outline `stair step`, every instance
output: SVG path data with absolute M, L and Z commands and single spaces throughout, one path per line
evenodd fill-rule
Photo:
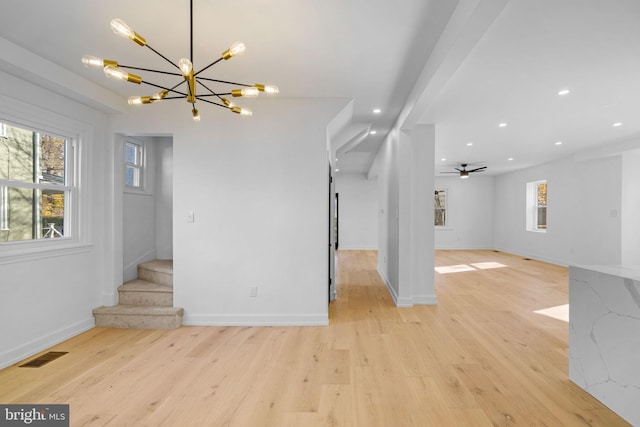
M 118 288 L 119 296 L 119 303 L 125 305 L 154 306 L 160 306 L 171 307 L 173 304 L 173 287 L 168 285 L 164 285 L 144 280 L 137 279 L 128 282 L 122 285 Z
M 114 306 L 104 306 L 96 308 L 93 311 L 96 322 L 96 327 L 128 328 L 149 329 L 176 329 L 182 325 L 183 308 L 173 307 L 143 306 L 131 305 L 118 305 Z
M 150 282 L 154 282 L 162 285 L 173 286 L 173 260 L 154 260 L 147 262 L 138 265 L 138 279 L 146 280 Z

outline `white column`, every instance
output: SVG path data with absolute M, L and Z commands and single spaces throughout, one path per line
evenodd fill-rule
M 398 185 L 399 189 L 398 212 L 396 212 L 398 219 L 398 293 L 396 301 L 396 305 L 400 307 L 413 306 L 412 293 L 412 247 L 411 243 L 412 225 L 412 143 L 411 136 L 404 131 L 400 131 L 398 145 Z
M 399 284 L 396 305 L 401 306 L 411 306 L 415 304 L 436 304 L 434 281 L 434 236 L 433 217 L 434 157 L 435 125 L 418 125 L 409 133 L 400 131 L 399 152 L 399 207 L 398 211 L 399 235 Z
M 435 238 L 433 211 L 434 170 L 435 125 L 418 125 L 412 130 L 411 139 L 411 203 L 411 287 L 413 304 L 436 304 L 434 281 L 434 236 Z

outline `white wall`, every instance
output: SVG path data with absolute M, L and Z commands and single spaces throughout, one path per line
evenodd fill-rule
M 113 117 L 112 132 L 125 134 L 173 134 L 174 304 L 185 309 L 184 324 L 214 325 L 219 324 L 326 324 L 328 320 L 328 178 L 326 128 L 330 120 L 344 105 L 344 100 L 314 100 L 260 99 L 250 106 L 254 112 L 253 118 L 245 118 L 214 107 L 201 109 L 202 122 L 194 123 L 185 104 L 168 102 L 136 110 L 129 115 Z M 249 298 L 249 287 L 258 287 L 258 297 Z M 195 222 L 187 223 L 187 212 L 195 212 Z
M 435 249 L 494 249 L 494 188 L 495 182 L 494 177 L 473 174 L 467 179 L 461 179 L 457 177 L 435 177 L 435 189 L 447 189 L 447 228 L 435 228 Z
M 622 154 L 622 206 L 621 211 L 622 233 L 622 245 L 621 263 L 625 265 L 640 266 L 640 150 L 631 150 Z
M 568 159 L 522 170 L 496 177 L 495 200 L 495 249 L 562 265 L 579 264 L 620 264 L 621 260 L 621 160 L 620 156 L 582 161 Z M 525 231 L 525 205 L 526 183 L 538 180 L 547 180 L 548 188 L 547 200 L 548 206 L 546 234 Z
M 364 174 L 355 174 L 339 173 L 335 175 L 336 191 L 339 195 L 339 250 L 376 250 L 378 246 L 378 183 L 374 180 L 368 180 Z
M 173 142 L 171 137 L 155 137 L 152 138 L 156 153 L 156 166 L 155 195 L 156 207 L 155 205 L 156 221 L 156 254 L 158 259 L 173 259 Z
M 83 159 L 80 172 L 79 200 L 81 207 L 82 234 L 80 244 L 58 251 L 24 255 L 8 255 L 9 248 L 0 246 L 0 369 L 92 327 L 94 323 L 91 310 L 101 304 L 102 289 L 113 277 L 111 270 L 104 268 L 110 257 L 110 226 L 105 201 L 110 188 L 105 159 L 111 158 L 104 139 L 106 124 L 106 116 L 94 110 L 11 75 L 0 72 L 0 117 L 10 115 L 16 119 L 27 118 L 31 121 L 46 123 L 50 126 L 65 128 L 69 125 L 87 130 L 78 154 Z

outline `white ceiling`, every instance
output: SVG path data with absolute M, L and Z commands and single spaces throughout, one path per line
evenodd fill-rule
M 337 163 L 343 172 L 366 172 L 383 139 L 400 114 L 415 84 L 436 54 L 446 56 L 442 33 L 453 27 L 461 9 L 495 9 L 496 19 L 487 19 L 486 30 L 479 31 L 451 72 L 442 68 L 452 63 L 444 60 L 437 86 L 433 83 L 417 123 L 436 123 L 436 169 L 462 162 L 487 164 L 489 175 L 564 157 L 583 149 L 640 135 L 640 121 L 636 119 L 640 97 L 640 0 L 404 0 L 400 3 L 380 0 L 236 0 L 232 2 L 194 0 L 194 63 L 197 70 L 217 58 L 232 43 L 239 40 L 247 45 L 247 54 L 216 65 L 205 76 L 242 82 L 278 84 L 281 97 L 337 97 L 354 100 L 352 122 L 378 131 L 366 137 Z M 107 80 L 100 71 L 85 69 L 79 60 L 85 53 L 116 60 L 123 64 L 173 71 L 170 65 L 147 49 L 114 35 L 109 28 L 111 18 L 120 18 L 148 40 L 149 45 L 174 61 L 189 54 L 189 1 L 116 0 L 104 1 L 70 0 L 46 1 L 3 0 L 0 6 L 0 36 L 121 97 L 124 106 L 127 96 L 156 93 L 156 89 Z M 30 73 L 21 72 L 0 57 L 0 68 L 30 78 Z M 202 117 L 225 113 L 200 107 Z M 163 79 L 140 72 L 148 81 L 164 83 Z M 556 93 L 564 87 L 572 91 L 563 98 Z M 374 107 L 383 109 L 379 116 L 372 113 Z M 509 125 L 498 129 L 499 122 Z M 623 126 L 612 127 L 618 120 Z
M 488 173 L 499 173 L 573 155 L 579 151 L 631 138 L 640 134 L 640 0 L 513 0 L 508 2 L 493 24 L 475 46 L 421 119 L 425 123 L 436 123 L 436 170 L 451 170 L 451 163 L 460 162 L 488 165 Z M 563 96 L 557 95 L 561 89 L 569 89 L 570 93 Z M 499 128 L 498 123 L 507 123 L 507 127 Z M 622 126 L 612 127 L 615 122 L 621 122 Z

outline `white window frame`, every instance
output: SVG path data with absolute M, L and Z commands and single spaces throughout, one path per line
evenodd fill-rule
M 67 183 L 63 188 L 68 191 L 65 201 L 65 237 L 52 239 L 37 239 L 6 242 L 0 242 L 0 264 L 26 261 L 85 252 L 91 249 L 91 235 L 87 220 L 93 196 L 88 190 L 81 190 L 86 179 L 82 164 L 88 164 L 89 149 L 87 143 L 94 131 L 92 126 L 44 108 L 15 99 L 0 95 L 0 119 L 7 124 L 59 137 L 68 140 L 65 178 Z M 11 181 L 11 187 L 17 186 Z
M 0 122 L 0 137 L 6 137 L 6 124 L 4 122 Z
M 146 193 L 147 175 L 147 150 L 146 141 L 144 140 L 132 137 L 125 137 L 124 140 L 123 179 L 125 192 L 136 193 Z M 127 168 L 131 168 L 137 171 L 138 177 L 137 185 L 129 185 L 126 178 Z M 127 162 L 126 157 L 126 149 L 129 144 L 136 146 L 136 162 L 132 163 Z
M 545 228 L 540 228 L 538 225 L 538 209 L 541 207 L 538 203 L 538 186 L 541 184 L 547 184 L 547 205 L 544 206 L 546 211 L 548 204 L 548 184 L 547 180 L 537 180 L 539 181 L 528 182 L 526 185 L 526 230 L 531 232 L 542 233 L 546 233 L 548 228 L 548 216 L 545 224 Z
M 0 231 L 9 231 L 8 218 L 8 194 L 6 186 L 0 186 Z
M 444 225 L 435 225 L 435 214 L 434 217 L 434 227 L 437 229 L 445 229 L 449 228 L 449 205 L 448 201 L 449 197 L 449 192 L 448 188 L 438 188 L 434 190 L 434 212 L 436 208 L 435 205 L 435 192 L 443 191 L 445 195 L 444 200 L 444 208 L 440 208 L 444 211 Z

